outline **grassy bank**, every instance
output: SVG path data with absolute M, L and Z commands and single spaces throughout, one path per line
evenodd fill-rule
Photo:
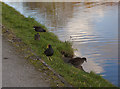
M 49 65 L 58 73 L 68 82 L 72 85 L 74 86 L 81 87 L 114 87 L 111 83 L 104 79 L 100 76 L 95 74 L 92 72 L 89 74 L 82 71 L 76 68 L 65 63 L 64 62 L 62 59 L 62 53 L 64 52 L 66 56 L 71 57 L 73 56 L 73 50 L 70 43 L 68 42 L 61 42 L 58 38 L 57 36 L 50 32 L 42 33 L 40 33 L 40 41 L 38 41 L 34 40 L 34 34 L 36 34 L 37 33 L 33 30 L 33 26 L 35 25 L 38 25 L 46 29 L 47 31 L 47 28 L 34 20 L 33 18 L 27 18 L 22 15 L 14 9 L 11 7 L 7 5 L 2 3 L 2 24 L 12 32 L 19 38 L 29 47 L 39 56 L 40 56 L 42 60 L 43 60 Z M 48 58 L 43 54 L 48 44 L 51 44 L 54 50 L 54 54 L 52 57 L 53 61 L 48 60 Z M 41 67 L 38 64 L 39 61 L 37 61 L 32 64 L 37 65 L 37 67 Z M 33 62 L 32 58 L 31 61 L 32 62 Z M 32 55 L 33 54 L 29 55 L 32 56 Z M 26 58 L 28 58 L 27 56 Z

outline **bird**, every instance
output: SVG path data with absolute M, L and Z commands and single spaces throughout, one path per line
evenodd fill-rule
M 84 62 L 85 60 L 87 63 L 87 59 L 85 57 L 81 58 L 82 57 L 75 57 L 77 58 L 72 58 L 67 62 L 70 63 L 75 66 L 81 66 Z
M 39 26 L 33 26 L 33 28 L 34 28 L 36 32 L 45 32 L 47 31 Z
M 48 45 L 46 51 L 45 49 L 44 53 L 48 58 L 49 56 L 49 60 L 53 61 L 52 60 L 50 57 L 54 54 L 54 51 L 51 45 Z
M 35 33 L 34 39 L 36 40 L 40 40 L 40 36 L 38 32 L 36 35 Z

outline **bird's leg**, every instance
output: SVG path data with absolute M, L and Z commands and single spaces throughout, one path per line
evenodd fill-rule
M 49 57 L 49 60 L 52 61 L 52 59 L 53 58 Z
M 52 60 L 49 56 L 48 58 L 47 56 L 48 60 L 52 61 Z

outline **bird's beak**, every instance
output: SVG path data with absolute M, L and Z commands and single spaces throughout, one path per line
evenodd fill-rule
M 48 48 L 49 48 L 48 44 L 47 47 Z

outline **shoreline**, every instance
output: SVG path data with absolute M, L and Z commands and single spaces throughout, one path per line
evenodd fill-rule
M 74 50 L 70 51 L 66 48 L 66 49 L 63 48 L 67 47 L 68 45 L 70 49 L 71 45 L 70 47 L 71 44 L 67 43 L 66 44 L 63 42 L 59 41 L 57 40 L 59 39 L 55 39 L 55 42 L 53 38 L 50 38 L 54 41 L 53 44 L 57 41 L 61 44 L 58 48 L 57 45 L 53 45 L 56 46 L 55 50 L 58 55 L 58 57 L 56 56 L 53 57 L 57 60 L 54 60 L 54 62 L 49 62 L 43 55 L 39 55 L 43 57 L 41 58 L 44 59 L 46 63 L 50 66 L 66 80 L 72 85 L 75 86 L 83 87 L 87 86 L 85 87 L 93 86 L 91 87 L 95 86 L 94 87 L 100 86 L 98 87 L 102 86 L 101 87 L 107 86 L 116 87 L 109 82 L 102 78 L 101 76 L 97 75 L 96 74 L 91 72 L 90 74 L 87 74 L 82 71 L 77 69 L 77 68 L 74 67 L 64 63 L 61 59 L 62 54 L 61 56 L 60 51 L 62 49 L 64 49 L 64 50 L 68 55 L 68 56 L 72 56 L 70 55 L 74 53 L 70 53 Z M 19 17 L 25 20 L 29 25 L 31 19 L 32 21 L 36 22 L 34 23 L 41 25 L 32 19 L 30 18 L 25 18 L 24 16 L 20 15 L 19 14 L 21 13 L 19 13 L 12 8 L 6 5 L 6 7 L 4 4 L 4 7 L 7 11 L 9 7 L 9 10 L 12 11 L 13 11 L 14 14 L 15 13 L 19 15 L 19 16 L 14 15 L 14 17 L 14 18 L 9 17 L 11 16 L 12 12 L 9 12 L 5 12 L 8 13 L 8 16 L 5 17 L 3 16 L 3 22 L 4 20 L 3 24 L 16 35 L 20 37 L 28 46 L 32 47 L 32 49 L 37 49 L 39 48 L 36 48 L 36 44 L 34 43 L 33 43 L 29 45 L 28 39 L 30 41 L 32 41 L 30 36 L 30 39 L 25 37 L 20 33 L 24 33 L 22 31 L 28 32 L 24 30 L 23 30 L 19 32 L 19 31 L 15 29 L 19 29 L 20 25 L 16 23 L 18 25 L 14 26 L 9 25 L 14 23 L 12 20 L 14 21 L 15 19 L 14 20 L 15 17 Z M 52 33 L 47 34 L 50 35 L 54 37 L 54 38 L 58 38 Z M 26 35 L 30 35 L 34 33 L 32 30 L 30 34 L 26 34 Z M 45 41 L 48 41 L 49 43 L 49 38 L 48 40 L 47 36 Z M 24 27 L 23 25 L 23 29 L 27 29 L 25 28 L 29 26 L 28 24 L 28 26 Z M 34 50 L 37 54 L 37 56 L 39 52 Z M 42 33 L 40 34 L 43 36 L 45 36 Z M 31 56 L 27 57 L 28 59 L 32 56 L 30 55 Z M 4 12 L 3 14 L 5 13 L 4 10 L 2 11 Z M 9 23 L 10 20 L 12 23 Z M 94 84 L 93 81 L 96 81 Z M 19 20 L 23 21 L 21 19 Z M 59 63 L 59 64 L 56 63 L 60 62 Z M 76 80 L 76 82 L 73 81 Z M 45 28 L 44 25 L 43 27 Z M 52 64 L 55 63 L 57 64 Z M 46 33 L 45 35 L 47 35 Z M 43 45 L 42 43 L 41 45 Z M 62 46 L 66 46 L 64 47 Z M 33 60 L 32 62 L 34 62 Z M 62 71 L 61 69 L 62 67 Z M 97 80 L 96 78 L 97 76 Z M 26 39 L 28 40 L 25 40 Z M 34 48 L 33 47 L 34 45 Z M 42 49 L 43 51 L 43 48 Z

